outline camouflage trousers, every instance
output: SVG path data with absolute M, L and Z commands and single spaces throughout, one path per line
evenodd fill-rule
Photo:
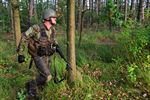
M 51 80 L 52 77 L 50 73 L 50 68 L 51 64 L 50 57 L 49 56 L 45 56 L 39 57 L 41 56 L 37 56 L 33 58 L 34 62 L 39 73 L 39 74 L 36 78 L 35 80 L 32 80 L 26 83 L 26 86 L 28 94 L 32 96 L 36 96 L 37 94 L 37 88 L 39 87 L 43 87 L 47 82 Z

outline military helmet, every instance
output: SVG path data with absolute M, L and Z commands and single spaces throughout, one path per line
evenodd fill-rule
M 43 13 L 43 19 L 46 19 L 52 17 L 57 17 L 56 12 L 54 10 L 49 8 L 50 9 L 46 9 Z

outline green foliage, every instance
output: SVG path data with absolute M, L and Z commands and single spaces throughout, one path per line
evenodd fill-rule
M 117 9 L 117 5 L 112 2 L 112 0 L 108 0 L 106 7 L 106 11 L 103 12 L 106 14 L 107 19 L 106 20 L 112 19 L 111 20 L 113 24 L 113 26 L 116 26 L 121 27 L 123 24 L 123 13 L 118 10 L 120 9 Z
M 118 43 L 118 47 L 116 51 L 118 56 L 119 57 L 123 58 L 123 61 L 125 65 L 124 68 L 124 73 L 126 74 L 126 78 L 128 79 L 129 83 L 136 84 L 140 81 L 143 80 L 143 83 L 149 84 L 149 76 L 148 78 L 149 72 L 149 68 L 147 68 L 145 67 L 149 65 L 148 59 L 149 51 L 145 48 L 148 46 L 149 42 L 149 28 L 141 27 L 137 26 L 135 30 L 134 30 L 131 28 L 126 28 L 126 30 L 121 33 L 116 39 L 117 43 Z M 125 73 L 125 69 L 127 72 L 128 73 Z
M 124 55 L 128 61 L 130 61 L 135 62 L 133 61 L 137 60 L 137 57 L 140 61 L 140 57 L 141 58 L 145 55 L 142 53 L 145 53 L 146 55 L 147 52 L 145 48 L 148 44 L 149 40 L 149 35 L 148 30 L 147 30 L 143 28 L 139 27 L 139 29 L 133 31 L 129 30 L 127 30 L 121 33 L 120 36 L 118 36 L 117 40 L 119 43 L 121 49 L 122 47 L 121 51 L 122 49 L 122 53 L 123 51 L 125 55 Z
M 13 97 L 14 95 L 12 89 L 13 91 L 13 87 L 10 85 L 12 85 L 11 80 L 12 82 L 12 79 L 6 78 L 2 78 L 2 75 L 0 78 L 1 83 L 0 81 L 0 92 L 1 90 L 0 95 L 2 100 L 15 98 Z
M 136 82 L 137 78 L 137 74 L 136 71 L 138 67 L 137 65 L 133 64 L 129 65 L 128 64 L 127 69 L 128 73 L 129 81 L 134 82 Z
M 141 96 L 141 93 L 148 91 L 148 85 L 146 85 L 150 83 L 150 72 L 149 63 L 150 63 L 148 51 L 145 47 L 149 44 L 148 35 L 149 29 L 149 25 L 145 28 L 138 27 L 136 30 L 130 30 L 130 28 L 125 30 L 121 33 L 111 33 L 108 31 L 94 32 L 88 31 L 88 33 L 85 33 L 80 47 L 76 46 L 76 52 L 77 68 L 82 75 L 82 84 L 77 84 L 76 88 L 69 88 L 66 81 L 58 84 L 55 84 L 53 80 L 49 82 L 46 86 L 43 91 L 39 90 L 39 94 L 43 100 L 56 99 L 64 99 L 62 100 L 71 99 L 80 99 L 84 100 L 93 99 L 99 100 L 100 99 L 119 99 L 117 98 L 125 99 L 129 99 L 129 98 L 133 99 L 137 97 L 143 99 L 148 98 Z M 0 92 L 0 97 L 5 100 L 6 99 L 13 99 L 11 98 L 22 100 L 26 97 L 25 83 L 29 80 L 33 78 L 37 74 L 35 71 L 35 67 L 29 70 L 28 68 L 29 60 L 30 60 L 29 56 L 26 56 L 27 62 L 22 64 L 18 64 L 15 54 L 15 47 L 13 42 L 7 41 L 1 35 L 2 41 L 0 41 L 0 45 L 2 46 L 0 55 L 0 82 L 1 80 L 0 87 L 2 92 Z M 58 79 L 61 79 L 66 73 L 65 68 L 66 64 L 57 54 L 52 57 L 52 63 L 51 72 L 54 77 L 54 66 L 56 67 Z M 58 35 L 58 41 L 63 52 L 66 54 L 66 39 L 64 34 L 62 35 Z M 137 87 L 133 87 L 138 84 L 139 86 L 137 91 Z M 143 87 L 146 88 L 146 90 L 143 90 Z M 8 49 L 11 47 L 13 49 Z M 77 46 L 77 40 L 76 43 Z
M 25 100 L 26 96 L 24 92 L 24 90 L 20 90 L 22 91 L 17 92 L 17 99 L 20 100 Z
M 0 5 L 0 25 L 1 29 L 0 27 L 0 32 L 9 32 L 11 27 L 11 25 L 10 27 L 11 24 L 10 19 L 11 21 L 10 17 L 11 19 L 9 12 L 7 11 L 9 11 L 7 7 L 3 5 L 2 4 L 1 2 Z

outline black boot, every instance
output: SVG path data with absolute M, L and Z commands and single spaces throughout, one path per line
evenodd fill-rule
M 32 81 L 27 82 L 26 85 L 27 92 L 28 96 L 27 95 L 27 100 L 38 100 L 37 90 L 36 83 L 33 79 Z

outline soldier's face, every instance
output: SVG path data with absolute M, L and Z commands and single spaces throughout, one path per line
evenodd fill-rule
M 51 17 L 51 24 L 54 25 L 56 24 L 56 17 Z

